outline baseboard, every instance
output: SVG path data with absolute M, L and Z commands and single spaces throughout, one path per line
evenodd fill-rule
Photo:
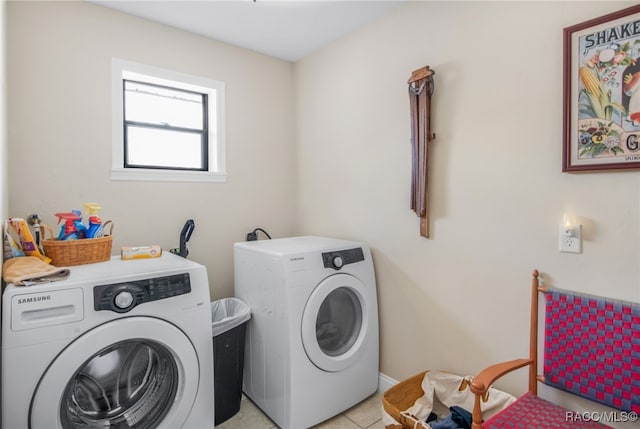
M 384 392 L 398 383 L 398 381 L 382 373 L 379 373 L 378 393 L 384 393 Z

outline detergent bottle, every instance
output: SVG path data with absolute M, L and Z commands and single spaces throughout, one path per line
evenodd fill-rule
M 74 213 L 70 212 L 68 213 L 56 213 L 55 216 L 58 217 L 58 225 L 63 219 L 65 223 L 61 226 L 60 232 L 58 236 L 58 240 L 71 240 L 78 239 L 77 228 L 76 230 L 75 222 L 81 218 Z
M 89 238 L 98 238 L 104 236 L 104 231 L 103 227 L 102 222 L 98 214 L 101 208 L 98 204 L 94 203 L 84 203 L 85 211 L 89 213 L 89 224 L 86 237 Z

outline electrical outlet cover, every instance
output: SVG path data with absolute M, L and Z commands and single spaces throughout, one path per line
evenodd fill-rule
M 573 236 L 569 236 L 565 234 L 566 228 L 564 225 L 559 225 L 559 251 L 567 253 L 582 253 L 582 244 L 581 229 L 581 225 L 576 225 L 573 229 Z

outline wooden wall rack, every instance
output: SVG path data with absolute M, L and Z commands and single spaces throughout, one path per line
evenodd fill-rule
M 429 238 L 428 193 L 428 143 L 435 139 L 435 135 L 431 130 L 430 118 L 431 110 L 431 98 L 434 88 L 433 76 L 435 72 L 428 66 L 413 71 L 408 81 L 408 89 L 410 101 L 411 125 L 412 165 L 411 192 L 411 208 L 420 219 L 420 235 Z

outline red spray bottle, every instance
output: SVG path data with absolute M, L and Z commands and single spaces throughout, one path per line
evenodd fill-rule
M 58 236 L 58 240 L 73 240 L 78 239 L 78 232 L 75 223 L 81 218 L 74 213 L 56 213 L 55 216 L 58 217 L 58 225 L 63 219 L 65 223 L 61 228 Z

